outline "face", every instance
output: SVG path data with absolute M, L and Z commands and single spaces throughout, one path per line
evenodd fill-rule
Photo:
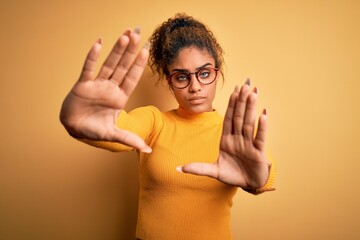
M 208 85 L 205 85 L 199 82 L 194 74 L 190 74 L 191 78 L 190 84 L 186 88 L 180 89 L 171 86 L 176 99 L 179 104 L 180 108 L 191 114 L 196 114 L 206 112 L 213 111 L 212 103 L 215 97 L 216 91 L 216 85 L 218 78 L 212 83 Z M 172 65 L 169 66 L 169 70 L 170 74 L 178 72 L 185 72 L 192 73 L 197 71 L 203 67 L 210 67 L 215 68 L 215 62 L 212 56 L 205 50 L 200 50 L 195 47 L 188 47 L 181 50 Z

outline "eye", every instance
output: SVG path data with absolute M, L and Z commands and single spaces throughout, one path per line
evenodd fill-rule
M 205 79 L 209 77 L 211 73 L 210 74 L 210 70 L 206 69 L 201 69 L 198 73 L 198 77 L 202 79 Z
M 181 73 L 177 74 L 176 74 L 173 76 L 174 80 L 179 81 L 187 81 L 188 79 L 188 78 L 187 74 Z

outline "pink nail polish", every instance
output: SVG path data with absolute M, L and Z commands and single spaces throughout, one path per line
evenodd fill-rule
M 257 87 L 254 87 L 253 92 L 257 94 L 258 92 L 258 91 Z

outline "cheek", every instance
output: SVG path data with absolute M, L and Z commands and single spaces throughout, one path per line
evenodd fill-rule
M 211 85 L 210 84 L 211 88 L 209 88 L 208 92 L 212 99 L 214 99 L 216 94 L 216 92 L 217 86 L 216 88 L 217 84 L 217 80 L 216 82 Z
M 185 94 L 183 93 L 184 92 L 178 89 L 174 89 L 176 90 L 173 89 L 173 94 L 174 94 L 176 100 L 180 103 L 180 102 L 184 101 L 185 98 Z

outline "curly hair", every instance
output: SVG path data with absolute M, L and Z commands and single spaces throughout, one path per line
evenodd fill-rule
M 182 13 L 177 13 L 174 18 L 170 18 L 158 27 L 155 30 L 149 40 L 151 45 L 150 50 L 149 64 L 153 72 L 159 75 L 159 80 L 170 75 L 168 68 L 176 58 L 180 50 L 187 47 L 195 47 L 201 50 L 205 50 L 215 59 L 215 67 L 221 69 L 224 61 L 223 58 L 223 50 L 210 30 L 202 23 L 192 17 Z

